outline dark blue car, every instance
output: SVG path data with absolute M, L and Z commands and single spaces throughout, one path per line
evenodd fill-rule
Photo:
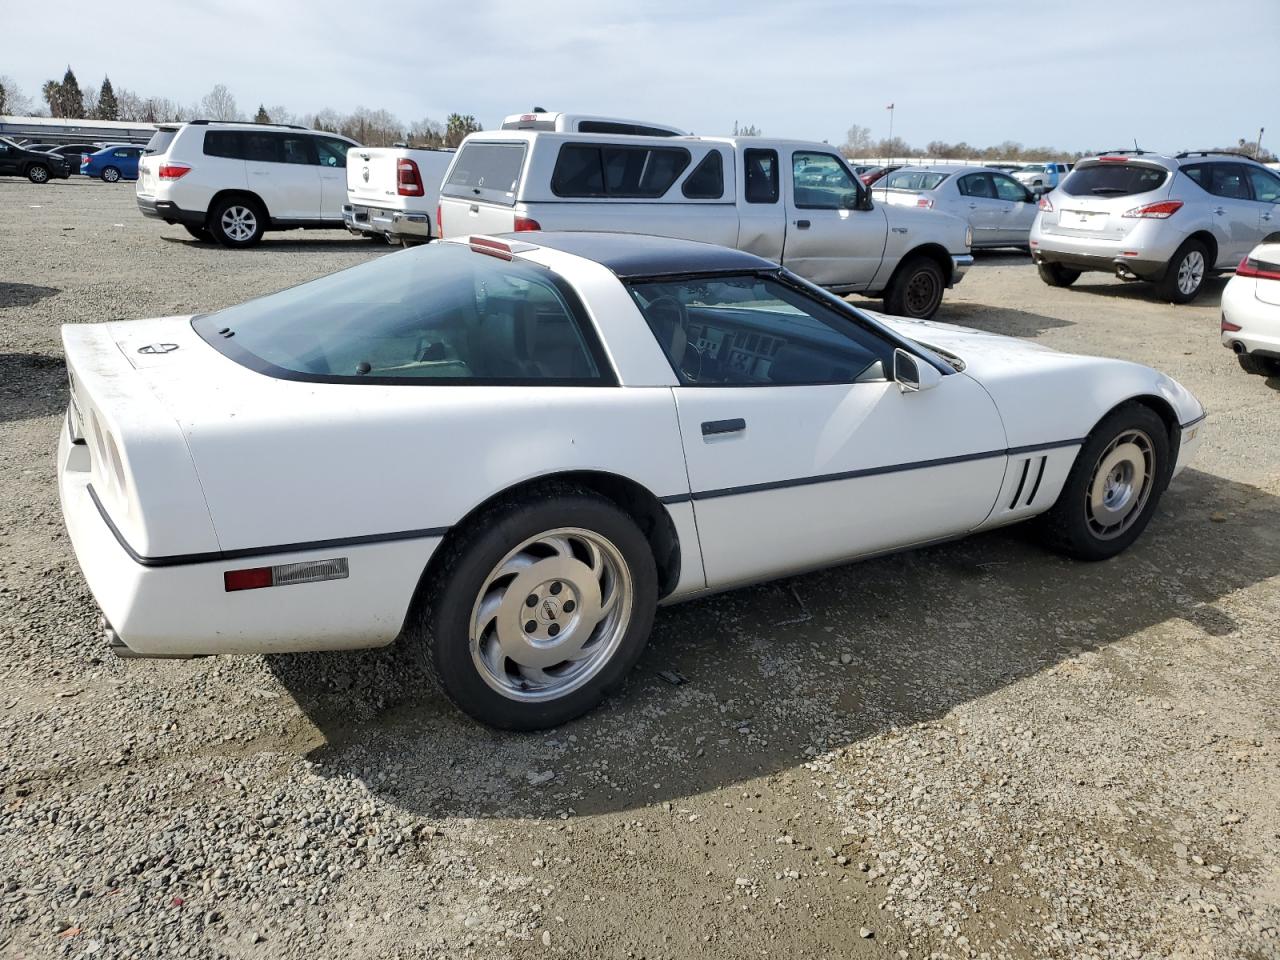
M 135 181 L 138 177 L 139 158 L 144 150 L 142 146 L 111 146 L 82 157 L 79 171 L 83 176 L 100 177 L 103 181 L 113 183 L 122 179 Z

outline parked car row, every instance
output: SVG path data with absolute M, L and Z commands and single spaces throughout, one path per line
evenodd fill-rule
M 137 178 L 137 160 L 143 148 L 135 145 L 119 144 L 19 144 L 7 138 L 0 138 L 0 176 L 23 176 L 35 183 L 44 183 L 52 179 L 65 179 L 76 173 L 112 182 Z

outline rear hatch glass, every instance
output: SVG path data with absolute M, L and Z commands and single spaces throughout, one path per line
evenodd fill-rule
M 1129 196 L 1151 192 L 1161 187 L 1168 180 L 1169 172 L 1162 167 L 1134 162 L 1097 162 L 1087 165 L 1078 165 L 1066 179 L 1061 188 L 1066 194 L 1076 197 L 1105 198 Z
M 489 142 L 475 141 L 465 145 L 457 156 L 441 192 L 446 195 L 514 205 L 527 145 L 522 141 Z
M 144 149 L 145 155 L 155 155 L 165 153 L 176 135 L 178 128 L 158 128 Z

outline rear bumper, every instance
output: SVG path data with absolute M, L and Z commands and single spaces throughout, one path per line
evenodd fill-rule
M 431 214 L 394 210 L 359 204 L 345 204 L 343 208 L 343 223 L 350 231 L 399 237 L 404 236 L 425 240 L 431 239 Z
M 1242 328 L 1237 331 L 1221 331 L 1221 340 L 1223 345 L 1234 350 L 1272 359 L 1280 359 L 1280 305 L 1269 303 L 1258 298 L 1256 291 L 1260 281 L 1243 277 L 1233 277 L 1224 288 L 1221 305 L 1223 319 Z
M 163 565 L 136 556 L 112 527 L 90 491 L 90 447 L 73 442 L 68 424 L 63 424 L 58 451 L 58 489 L 65 526 L 83 575 L 104 617 L 119 656 L 184 657 L 214 654 L 251 654 L 374 647 L 390 643 L 401 630 L 420 576 L 440 537 L 285 552 L 268 556 Z M 348 558 L 348 578 L 227 593 L 222 574 L 230 570 L 324 559 L 339 556 Z
M 150 197 L 140 195 L 136 198 L 138 207 L 143 216 L 150 218 L 158 219 L 170 224 L 182 224 L 196 226 L 203 226 L 206 221 L 206 212 L 200 211 L 184 210 L 171 201 L 163 201 Z
M 1127 257 L 1117 254 L 1100 254 L 1050 249 L 1046 250 L 1040 244 L 1032 247 L 1032 256 L 1035 263 L 1051 263 L 1086 272 L 1103 272 L 1115 275 L 1123 279 L 1157 280 L 1164 276 L 1168 266 L 1166 262 Z
M 1166 273 L 1169 263 L 1183 238 L 1160 228 L 1164 221 L 1142 220 L 1125 236 L 1116 238 L 1081 237 L 1058 233 L 1047 233 L 1041 228 L 1039 216 L 1030 233 L 1029 242 L 1034 262 L 1058 264 L 1072 269 L 1105 272 L 1128 279 L 1158 280 Z

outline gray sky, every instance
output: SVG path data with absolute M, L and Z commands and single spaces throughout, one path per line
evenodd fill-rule
M 116 86 L 191 104 L 220 81 L 230 88 L 243 112 L 278 103 L 301 115 L 329 107 L 345 112 L 358 105 L 388 109 L 405 121 L 471 112 L 487 127 L 532 106 L 669 122 L 703 134 L 728 133 L 735 121 L 755 124 L 771 135 L 841 142 L 850 123 L 871 127 L 873 138 L 888 135 L 888 103 L 896 103 L 894 131 L 919 147 L 933 138 L 982 145 L 1007 139 L 1079 150 L 1132 145 L 1162 149 L 1228 144 L 1268 126 L 1264 144 L 1280 148 L 1280 0 L 1146 0 L 1028 0 L 984 3 L 937 0 L 889 2 L 635 0 L 625 4 L 590 0 L 469 0 L 459 3 L 370 0 L 200 0 L 119 5 L 59 0 L 56 15 L 7 17 L 0 73 L 10 75 L 34 99 L 42 82 L 72 65 L 82 85 L 99 84 L 105 72 Z

